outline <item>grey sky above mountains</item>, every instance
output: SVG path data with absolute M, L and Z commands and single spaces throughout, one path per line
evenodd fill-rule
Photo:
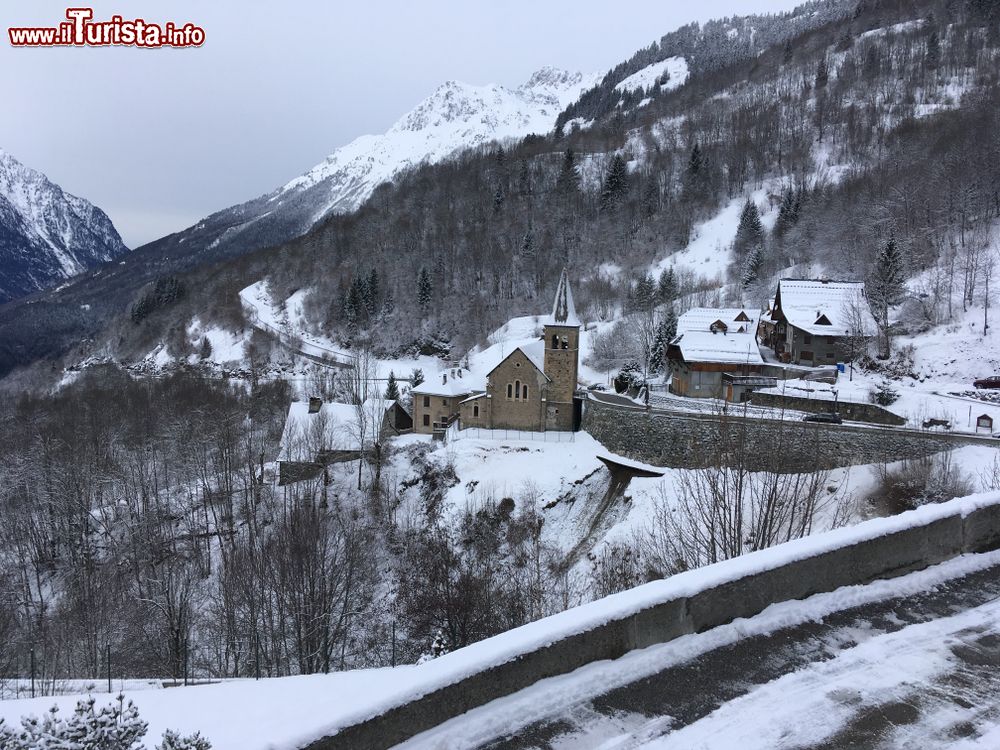
M 5 39 L 0 46 L 0 82 L 6 115 L 0 118 L 0 147 L 70 191 L 95 203 L 108 213 L 131 248 L 186 227 L 212 212 L 266 193 L 322 161 L 327 154 L 363 133 L 381 133 L 445 80 L 518 86 L 543 66 L 602 73 L 667 32 L 687 22 L 749 13 L 789 11 L 802 0 L 656 0 L 612 3 L 589 0 L 468 0 L 332 2 L 327 1 L 197 0 L 94 2 L 96 21 L 119 15 L 156 22 L 192 22 L 204 27 L 208 40 L 203 48 L 175 50 L 105 49 L 13 49 Z M 8 26 L 52 26 L 65 18 L 66 0 L 3 0 L 0 6 L 4 38 Z

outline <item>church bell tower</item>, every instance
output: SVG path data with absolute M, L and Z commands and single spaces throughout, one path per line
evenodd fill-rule
M 552 313 L 544 325 L 545 348 L 544 353 L 544 372 L 550 380 L 547 391 L 546 418 L 546 429 L 573 430 L 573 397 L 577 387 L 578 377 L 580 322 L 577 316 L 569 283 L 568 272 L 564 269 L 559 280 Z

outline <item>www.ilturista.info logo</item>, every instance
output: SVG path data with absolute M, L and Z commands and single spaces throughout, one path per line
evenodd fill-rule
M 94 13 L 92 8 L 70 8 L 65 11 L 67 20 L 54 27 L 12 27 L 8 29 L 10 43 L 16 47 L 93 46 L 131 46 L 145 48 L 178 47 L 198 47 L 205 43 L 205 30 L 191 23 L 180 25 L 169 22 L 163 24 L 149 23 L 142 19 L 126 20 L 116 14 L 109 21 L 93 22 Z

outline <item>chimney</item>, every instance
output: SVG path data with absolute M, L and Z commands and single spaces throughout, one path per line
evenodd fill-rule
M 444 373 L 442 376 L 442 383 L 444 386 L 447 382 L 447 377 L 448 377 L 447 373 Z
M 313 414 L 318 413 L 321 409 L 322 404 L 323 402 L 321 398 L 317 397 L 309 397 L 309 404 L 308 413 Z

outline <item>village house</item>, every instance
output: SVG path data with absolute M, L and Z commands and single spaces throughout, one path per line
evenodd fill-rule
M 576 429 L 579 421 L 579 404 L 574 398 L 578 382 L 580 323 L 575 309 L 567 273 L 564 269 L 560 278 L 551 315 L 544 322 L 543 339 L 516 348 L 488 373 L 485 391 L 467 396 L 460 405 L 460 424 L 462 428 L 511 429 L 530 431 L 570 431 Z
M 770 315 L 773 326 L 763 344 L 772 349 L 779 362 L 807 366 L 830 365 L 852 358 L 851 342 L 869 338 L 875 334 L 876 327 L 862 282 L 847 281 L 794 279 L 780 279 Z
M 668 346 L 666 356 L 670 377 L 670 391 L 675 394 L 695 398 L 718 398 L 730 401 L 744 401 L 755 388 L 774 385 L 774 379 L 762 377 L 764 362 L 757 344 L 757 316 L 741 308 L 695 308 L 679 316 L 676 336 Z
M 453 367 L 438 374 L 411 389 L 414 430 L 418 433 L 425 434 L 440 433 L 458 419 L 460 403 L 474 393 L 483 391 L 481 376 L 478 380 L 460 367 Z
M 294 402 L 290 405 L 279 447 L 278 461 L 279 484 L 283 485 L 318 477 L 326 466 L 335 463 L 357 460 L 365 450 L 391 436 L 409 432 L 414 424 L 410 416 L 396 400 L 370 399 L 359 405 L 324 401 L 319 398 L 310 398 L 308 402 Z

